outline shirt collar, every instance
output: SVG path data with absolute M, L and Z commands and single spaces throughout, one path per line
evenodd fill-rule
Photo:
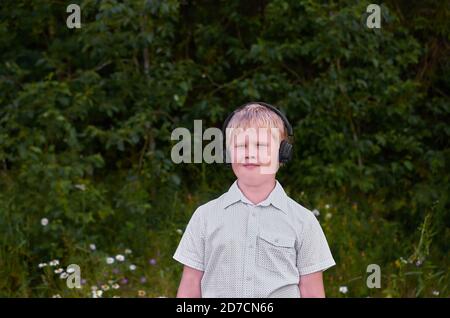
M 240 189 L 238 185 L 236 180 L 225 194 L 223 202 L 223 208 L 226 208 L 230 205 L 236 202 L 241 201 L 249 205 L 254 206 L 268 206 L 272 204 L 277 209 L 286 214 L 287 212 L 287 196 L 283 188 L 280 183 L 276 179 L 276 184 L 274 188 L 266 199 L 259 203 L 255 205 L 251 201 L 247 199 Z

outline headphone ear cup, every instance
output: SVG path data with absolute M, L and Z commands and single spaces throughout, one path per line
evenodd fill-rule
M 281 163 L 285 163 L 289 162 L 292 158 L 293 151 L 293 147 L 291 143 L 290 144 L 287 140 L 283 140 L 280 145 L 279 152 L 279 162 Z

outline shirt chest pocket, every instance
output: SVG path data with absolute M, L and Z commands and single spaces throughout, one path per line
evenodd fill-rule
M 295 238 L 280 234 L 266 231 L 260 231 L 257 241 L 257 265 L 270 271 L 285 274 L 292 271 L 295 271 L 296 257 L 295 242 Z

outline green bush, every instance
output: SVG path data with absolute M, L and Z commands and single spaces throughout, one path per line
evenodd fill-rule
M 225 192 L 234 179 L 231 170 L 216 164 L 174 164 L 170 158 L 172 129 L 180 126 L 193 130 L 193 119 L 203 119 L 203 127 L 219 127 L 228 113 L 248 100 L 262 100 L 275 104 L 285 111 L 295 130 L 294 161 L 280 170 L 278 177 L 289 195 L 307 208 L 316 210 L 338 265 L 325 273 L 327 296 L 380 297 L 448 297 L 449 293 L 449 152 L 449 14 L 445 4 L 431 1 L 416 3 L 389 1 L 383 6 L 382 29 L 366 29 L 363 18 L 368 1 L 232 1 L 221 3 L 202 1 L 81 1 L 82 29 L 69 29 L 65 27 L 67 2 L 5 1 L 0 6 L 0 233 L 0 297 L 92 297 L 91 286 L 107 286 L 102 296 L 175 296 L 182 268 L 171 258 L 189 218 L 197 206 Z M 54 269 L 76 263 L 82 267 L 83 289 L 68 289 Z M 368 264 L 380 264 L 382 273 L 381 289 L 368 289 L 366 283 Z M 122 253 L 126 261 L 107 264 L 105 259 Z M 59 265 L 48 265 L 57 258 Z M 348 293 L 339 292 L 344 285 Z

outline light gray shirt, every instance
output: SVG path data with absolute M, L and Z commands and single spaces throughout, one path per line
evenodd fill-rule
M 318 221 L 313 213 L 288 197 L 278 181 L 267 199 L 256 205 L 250 202 L 241 191 L 236 180 L 226 193 L 196 209 L 189 222 L 173 258 L 183 264 L 204 272 L 201 282 L 202 297 L 252 298 L 287 297 L 300 297 L 299 284 L 300 276 L 327 269 L 335 264 L 324 234 Z

